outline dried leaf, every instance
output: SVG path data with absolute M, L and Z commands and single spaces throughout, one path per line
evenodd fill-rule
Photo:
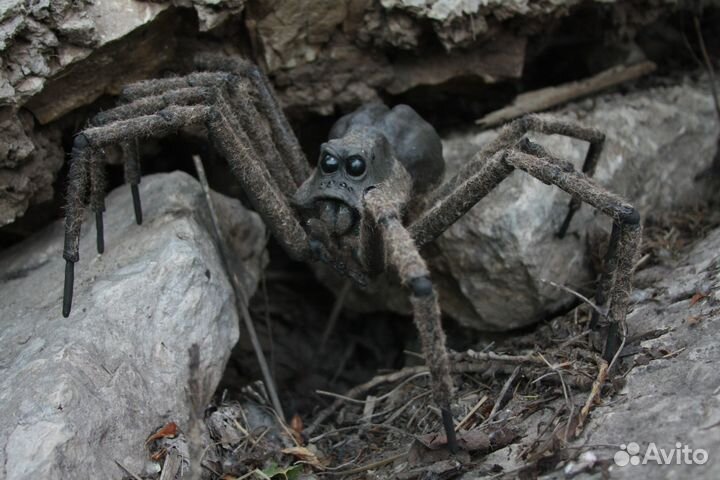
M 470 431 L 457 433 L 457 443 L 461 449 L 469 452 L 482 451 L 489 451 L 491 446 L 491 439 L 487 434 L 476 429 Z M 445 447 L 447 444 L 447 439 L 445 433 L 433 433 L 425 435 L 418 436 L 417 440 L 428 449 L 435 450 Z
M 319 470 L 324 470 L 325 468 L 314 453 L 304 447 L 290 447 L 282 450 L 282 453 L 294 456 L 298 460 L 315 468 Z
M 170 422 L 153 434 L 146 440 L 145 445 L 147 445 L 156 440 L 167 437 L 172 438 L 176 436 L 178 432 L 178 428 L 176 423 Z
M 295 414 L 292 418 L 290 424 L 291 429 L 299 434 L 302 434 L 304 427 L 304 425 L 301 417 L 297 414 Z
M 704 294 L 699 292 L 693 295 L 690 301 L 690 306 L 692 306 L 699 302 L 701 300 L 707 297 L 708 296 Z
M 305 441 L 302 434 L 304 427 L 302 419 L 297 413 L 292 418 L 290 424 L 290 432 L 298 445 L 304 445 Z
M 168 450 L 164 448 L 154 453 L 150 456 L 151 460 L 158 462 L 162 460 L 166 455 Z

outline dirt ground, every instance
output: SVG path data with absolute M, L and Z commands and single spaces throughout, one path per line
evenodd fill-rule
M 656 358 L 672 358 L 677 352 L 641 348 L 639 344 L 663 333 L 655 331 L 637 332 L 625 338 L 623 350 L 609 363 L 602 359 L 597 346 L 602 339 L 589 326 L 596 308 L 578 292 L 578 305 L 566 314 L 524 331 L 489 336 L 464 331 L 446 320 L 450 339 L 464 339 L 451 345 L 456 392 L 454 410 L 461 451 L 454 455 L 447 450 L 438 410 L 433 406 L 428 373 L 411 332 L 411 319 L 393 315 L 361 315 L 341 311 L 334 330 L 326 331 L 334 298 L 312 280 L 312 274 L 301 266 L 271 265 L 262 288 L 252 300 L 252 310 L 265 345 L 273 345 L 268 348 L 289 422 L 283 424 L 269 405 L 262 383 L 248 384 L 248 378 L 257 378 L 249 345 L 239 344 L 218 393 L 217 403 L 206 412 L 211 435 L 203 465 L 210 478 L 346 478 L 451 479 L 472 471 L 472 478 L 533 478 L 559 471 L 584 453 L 568 443 L 580 437 L 597 404 L 612 405 L 630 370 Z M 701 207 L 665 213 L 648 219 L 638 270 L 671 261 L 720 223 L 716 202 Z M 608 475 L 608 461 L 576 462 L 570 468 Z M 501 466 L 491 452 L 504 453 Z

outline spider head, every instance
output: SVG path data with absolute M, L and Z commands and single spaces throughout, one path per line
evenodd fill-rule
M 364 192 L 389 178 L 393 170 L 394 157 L 390 146 L 384 135 L 372 128 L 358 128 L 350 131 L 340 138 L 332 139 L 322 145 L 318 164 L 312 175 L 300 186 L 294 197 L 293 202 L 306 216 L 318 218 L 325 224 L 329 232 L 336 236 L 343 236 L 357 231 L 357 226 L 362 208 Z

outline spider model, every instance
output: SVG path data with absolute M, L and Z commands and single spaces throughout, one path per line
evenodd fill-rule
M 63 313 L 67 318 L 71 309 L 74 267 L 79 258 L 79 238 L 86 197 L 95 214 L 98 252 L 103 253 L 103 220 L 105 185 L 102 166 L 103 147 L 114 144 L 123 146 L 126 182 L 131 186 L 137 224 L 143 220 L 137 184 L 141 181 L 136 140 L 148 137 L 162 137 L 188 126 L 204 126 L 214 147 L 224 156 L 253 205 L 279 243 L 294 260 L 323 260 L 360 285 L 384 271 L 394 271 L 408 290 L 426 361 L 430 370 L 434 402 L 438 405 L 450 449 L 457 447 L 451 412 L 452 382 L 437 294 L 419 250 L 443 232 L 512 172 L 518 169 L 570 193 L 574 197 L 558 234 L 563 235 L 581 202 L 587 202 L 614 220 L 606 261 L 606 271 L 600 280 L 596 303 L 607 309 L 605 357 L 612 357 L 619 346 L 619 326 L 625 318 L 634 257 L 640 235 L 639 215 L 631 205 L 592 182 L 586 175 L 592 174 L 605 138 L 601 132 L 569 123 L 528 116 L 507 124 L 498 137 L 470 159 L 456 176 L 440 184 L 444 168 L 441 142 L 435 130 L 409 107 L 372 104 L 341 118 L 332 128 L 329 141 L 322 145 L 318 166 L 312 172 L 272 92 L 269 82 L 257 67 L 243 60 L 206 55 L 196 60 L 198 71 L 185 76 L 145 81 L 128 86 L 123 92 L 124 104 L 99 114 L 74 140 L 68 186 L 64 252 L 66 262 Z M 564 135 L 590 142 L 582 173 L 523 137 L 528 131 Z

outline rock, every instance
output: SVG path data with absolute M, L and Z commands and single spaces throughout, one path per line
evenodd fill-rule
M 543 50 L 526 49 L 528 36 L 541 34 L 549 37 L 561 19 L 572 13 L 581 0 L 514 1 L 438 0 L 420 2 L 412 0 L 353 0 L 345 1 L 265 0 L 253 2 L 242 0 L 46 0 L 40 1 L 8 0 L 0 2 L 0 106 L 9 109 L 0 116 L 5 131 L 24 131 L 18 111 L 28 109 L 40 126 L 60 121 L 74 110 L 92 103 L 104 95 L 117 95 L 123 85 L 138 80 L 162 76 L 171 71 L 186 71 L 193 53 L 203 50 L 252 53 L 273 80 L 283 107 L 305 118 L 310 111 L 325 115 L 354 109 L 361 103 L 435 86 L 446 95 L 456 95 L 461 85 L 480 91 L 483 84 L 519 79 L 530 61 L 527 50 L 538 56 Z M 616 18 L 619 25 L 603 26 L 609 32 L 603 36 L 602 50 L 606 52 L 611 30 L 623 31 L 610 43 L 622 51 L 631 42 L 637 30 L 676 8 L 675 2 L 590 2 L 606 18 Z M 19 189 L 9 200 L 0 199 L 0 224 L 13 220 L 50 191 L 47 183 Z M 8 174 L 25 179 L 39 177 L 16 171 L 31 163 L 38 164 L 37 155 L 15 157 L 17 164 Z M 42 160 L 43 181 L 56 175 L 60 166 L 53 160 Z M 70 119 L 63 128 L 76 130 L 84 119 Z M 8 158 L 0 148 L 0 165 Z M 588 55 L 588 63 L 597 60 L 598 55 Z M 37 152 L 42 146 L 32 141 Z
M 719 478 L 720 465 L 714 457 L 720 447 L 720 401 L 717 394 L 717 366 L 720 361 L 720 330 L 716 327 L 720 317 L 720 229 L 715 228 L 705 239 L 698 242 L 675 263 L 652 268 L 638 273 L 638 282 L 643 283 L 648 279 L 654 296 L 637 304 L 627 320 L 631 336 L 654 331 L 665 331 L 661 336 L 641 342 L 642 351 L 648 352 L 648 361 L 640 362 L 636 356 L 635 366 L 625 378 L 626 382 L 618 400 L 599 406 L 592 412 L 590 421 L 576 445 L 615 445 L 619 447 L 596 450 L 597 457 L 609 461 L 611 477 L 619 479 L 648 478 L 666 479 L 675 478 Z M 710 457 L 704 465 L 686 465 L 682 459 L 678 465 L 674 456 L 670 464 L 659 465 L 651 460 L 645 465 L 619 467 L 612 461 L 621 444 L 629 445 L 632 441 L 639 445 L 639 457 L 641 462 L 653 442 L 658 450 L 675 451 L 677 442 L 695 451 L 704 449 Z M 668 352 L 665 358 L 651 352 Z M 696 294 L 706 295 L 699 299 Z
M 62 149 L 59 130 L 55 127 L 35 128 L 35 123 L 31 115 L 24 110 L 15 115 L 10 108 L 0 108 L 0 226 L 10 223 L 23 214 L 30 205 L 50 200 L 53 196 L 53 183 L 64 160 L 64 153 Z
M 95 232 L 92 226 L 85 228 L 81 243 L 81 261 L 77 264 L 74 309 L 67 320 L 61 317 L 63 227 L 59 221 L 0 256 L 0 316 L 3 322 L 0 338 L 0 475 L 7 480 L 25 478 L 119 478 L 124 475 L 115 460 L 142 476 L 158 470 L 148 460 L 143 441 L 156 429 L 173 420 L 187 433 L 195 428 L 189 421 L 200 413 L 214 391 L 239 333 L 233 291 L 219 258 L 200 186 L 188 175 L 178 172 L 145 177 L 140 187 L 146 214 L 143 226 L 135 225 L 128 187 L 121 187 L 108 196 L 105 228 L 107 252 L 101 256 L 94 252 Z M 242 207 L 239 201 L 216 195 L 216 202 L 230 246 L 245 269 L 238 272 L 249 295 L 254 291 L 264 262 L 265 229 L 258 216 Z
M 0 227 L 23 214 L 29 205 L 43 201 L 52 195 L 52 184 L 62 164 L 61 144 L 57 132 L 53 132 L 48 141 L 38 138 L 48 136 L 32 130 L 38 129 L 26 108 L 42 126 L 55 121 L 74 109 L 89 104 L 104 94 L 116 94 L 128 83 L 153 76 L 174 61 L 178 42 L 179 16 L 165 14 L 173 5 L 194 6 L 206 21 L 201 23 L 200 29 L 208 29 L 222 22 L 225 14 L 238 13 L 243 7 L 243 0 L 179 0 L 175 2 L 144 2 L 132 0 L 51 0 L 32 2 L 9 0 L 0 4 L 0 124 Z
M 332 114 L 336 107 L 346 110 L 379 98 L 379 93 L 385 90 L 393 94 L 399 94 L 415 87 L 441 84 L 453 78 L 468 77 L 487 83 L 520 78 L 525 57 L 525 38 L 509 32 L 491 37 L 475 35 L 473 42 L 476 48 L 447 57 L 441 52 L 435 52 L 421 41 L 427 19 L 412 9 L 405 11 L 395 5 L 359 0 L 348 2 L 323 1 L 310 3 L 300 0 L 281 1 L 270 0 L 248 11 L 250 33 L 261 48 L 264 63 L 273 78 L 285 107 L 309 109 L 324 115 Z M 473 20 L 467 15 L 468 24 Z
M 138 27 L 154 19 L 165 7 L 157 4 L 107 0 L 93 2 L 62 0 L 30 2 L 11 0 L 0 5 L 0 99 L 0 144 L 9 148 L 0 148 L 0 225 L 5 225 L 23 214 L 29 205 L 52 198 L 52 185 L 63 161 L 59 132 L 51 132 L 50 136 L 37 132 L 34 119 L 26 111 L 17 111 L 24 106 L 42 123 L 48 123 L 73 109 L 91 102 L 104 93 L 118 80 L 123 83 L 131 78 L 126 75 L 133 71 L 136 79 L 152 70 L 131 67 L 125 59 L 136 58 L 136 63 L 156 68 L 158 59 L 166 59 L 160 54 L 147 55 L 147 49 L 123 46 L 123 60 L 115 61 L 112 47 L 103 55 L 96 56 L 83 70 L 75 67 L 96 49 L 127 35 Z M 146 56 L 141 61 L 130 53 L 137 52 Z M 98 68 L 102 64 L 120 68 Z M 161 45 L 157 38 L 150 38 L 151 42 Z M 61 79 L 52 82 L 53 76 Z
M 441 303 L 445 311 L 464 325 L 485 330 L 503 330 L 525 326 L 542 318 L 570 300 L 569 295 L 544 283 L 543 278 L 578 289 L 590 281 L 590 253 L 587 247 L 590 235 L 601 229 L 609 233 L 609 221 L 585 204 L 575 216 L 566 237 L 558 240 L 555 235 L 567 211 L 569 196 L 557 188 L 548 186 L 524 173 L 516 172 L 447 231 L 437 242 L 439 252 L 433 259 L 441 289 Z M 665 209 L 691 204 L 706 197 L 708 185 L 697 181 L 697 177 L 710 167 L 717 150 L 717 139 L 720 132 L 708 86 L 689 83 L 623 94 L 611 94 L 562 108 L 556 116 L 601 129 L 608 137 L 594 177 L 602 185 L 628 199 L 645 215 Z M 495 137 L 496 132 L 471 132 L 453 134 L 443 141 L 449 176 L 472 156 L 484 143 Z M 560 158 L 572 161 L 577 168 L 581 167 L 587 147 L 585 143 L 558 136 L 546 137 L 532 134 L 532 138 Z
M 720 358 L 718 322 L 720 318 L 720 229 L 716 227 L 705 237 L 679 252 L 675 258 L 638 272 L 633 297 L 640 289 L 651 294 L 635 304 L 627 318 L 628 340 L 620 362 L 621 370 L 605 383 L 614 396 L 606 396 L 604 387 L 601 399 L 592 409 L 578 437 L 563 446 L 552 428 L 562 428 L 565 420 L 555 423 L 558 413 L 567 404 L 563 397 L 546 402 L 543 409 L 528 414 L 528 404 L 520 400 L 504 412 L 523 418 L 518 428 L 524 433 L 515 443 L 486 455 L 477 469 L 472 467 L 461 479 L 469 480 L 498 471 L 513 472 L 525 468 L 550 468 L 538 477 L 548 479 L 570 478 L 588 480 L 601 478 L 626 479 L 646 478 L 657 479 L 693 478 L 714 479 L 720 475 L 720 466 L 713 456 L 720 446 L 720 403 L 718 399 L 717 365 Z M 674 457 L 663 466 L 651 460 L 646 464 L 619 466 L 613 461 L 619 451 L 634 454 L 631 443 L 638 444 L 639 461 L 649 452 L 653 453 L 650 443 Z M 547 323 L 527 336 L 538 341 L 537 333 L 544 328 L 552 335 L 565 329 L 558 324 L 572 322 L 573 312 Z M 707 464 L 684 465 L 682 449 L 685 445 L 696 452 L 703 450 L 709 454 Z M 588 393 L 570 386 L 571 398 L 577 413 L 586 401 Z M 547 463 L 549 451 L 555 452 L 556 463 Z M 681 451 L 679 464 L 675 452 L 679 441 Z

